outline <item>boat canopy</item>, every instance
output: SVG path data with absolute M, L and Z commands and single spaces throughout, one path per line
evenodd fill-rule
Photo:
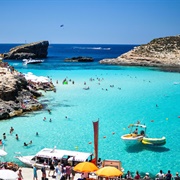
M 78 161 L 82 162 L 86 161 L 89 157 L 93 155 L 92 153 L 82 152 L 75 151 L 61 150 L 55 149 L 45 148 L 43 149 L 36 154 L 37 157 L 51 158 L 56 157 L 57 159 L 61 159 L 66 156 L 70 157 L 67 159 L 69 160 L 73 160 L 74 158 L 74 161 Z
M 141 124 L 130 124 L 129 127 L 137 127 L 146 128 L 146 126 Z

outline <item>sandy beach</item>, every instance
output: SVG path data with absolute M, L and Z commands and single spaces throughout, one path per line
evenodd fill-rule
M 33 178 L 33 168 L 27 168 L 23 167 L 22 169 L 21 167 L 22 171 L 23 179 L 26 180 L 32 180 Z M 38 179 L 40 180 L 42 176 L 41 170 L 39 168 L 37 171 Z M 48 176 L 49 170 L 46 171 L 47 175 L 47 178 L 50 180 L 55 180 L 55 178 L 52 178 L 52 173 L 53 173 L 52 171 L 49 178 Z M 76 180 L 81 177 L 81 174 L 80 173 L 76 173 L 74 180 Z

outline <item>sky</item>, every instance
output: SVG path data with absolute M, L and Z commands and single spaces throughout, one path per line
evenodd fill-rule
M 48 40 L 50 44 L 131 44 L 145 44 L 156 38 L 168 36 L 180 35 L 180 0 L 0 0 L 0 20 L 1 24 L 0 33 L 0 43 L 29 43 L 44 40 Z M 62 28 L 61 25 L 65 25 Z

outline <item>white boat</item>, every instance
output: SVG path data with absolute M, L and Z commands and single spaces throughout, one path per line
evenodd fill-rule
M 35 64 L 44 62 L 44 60 L 33 59 L 29 58 L 31 59 L 23 59 L 23 61 L 25 65 L 30 64 Z
M 48 169 L 49 167 L 49 161 L 55 157 L 58 161 L 64 164 L 71 163 L 69 164 L 74 165 L 80 162 L 84 162 L 88 160 L 92 160 L 93 153 L 83 152 L 74 151 L 64 150 L 58 150 L 55 146 L 52 150 L 52 148 L 45 148 L 40 151 L 36 154 L 31 156 L 22 156 L 21 153 L 17 153 L 17 155 L 15 158 L 19 159 L 21 162 L 30 167 L 32 167 L 35 163 L 38 169 L 39 168 L 43 167 L 44 163 L 46 163 Z
M 128 134 L 122 135 L 121 138 L 126 144 L 136 144 L 141 142 L 143 138 L 144 136 L 145 138 L 146 133 L 145 135 L 146 131 L 146 126 L 138 123 L 136 124 L 131 124 L 127 127 L 132 129 L 130 129 L 130 133 Z M 140 132 L 137 132 L 138 131 Z

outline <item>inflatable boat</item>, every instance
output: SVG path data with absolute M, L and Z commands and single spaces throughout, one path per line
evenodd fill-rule
M 166 144 L 166 138 L 165 137 L 159 138 L 151 138 L 143 137 L 142 142 L 143 144 L 148 145 L 153 145 L 160 146 Z

